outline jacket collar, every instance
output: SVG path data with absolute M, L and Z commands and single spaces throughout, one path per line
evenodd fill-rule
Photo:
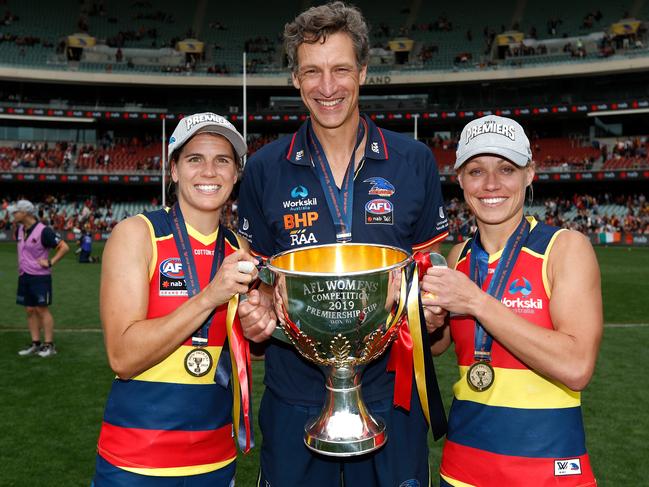
M 361 115 L 361 120 L 365 123 L 367 136 L 364 155 L 365 159 L 384 160 L 388 160 L 389 156 L 387 146 L 383 132 L 370 118 L 365 115 Z M 311 121 L 309 117 L 293 135 L 288 151 L 286 155 L 286 159 L 297 165 L 307 166 L 311 165 L 307 140 L 307 135 Z

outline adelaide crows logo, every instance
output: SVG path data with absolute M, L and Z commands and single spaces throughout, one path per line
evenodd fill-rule
M 515 279 L 510 283 L 509 293 L 513 295 L 519 292 L 524 296 L 528 296 L 532 291 L 532 287 L 530 282 L 524 277 L 522 277 L 523 284 L 521 286 L 519 283 L 520 279 Z
M 396 191 L 394 186 L 390 182 L 383 178 L 379 177 L 373 177 L 365 180 L 362 182 L 373 184 L 369 191 L 369 195 L 375 195 L 383 197 L 389 197 L 393 195 Z

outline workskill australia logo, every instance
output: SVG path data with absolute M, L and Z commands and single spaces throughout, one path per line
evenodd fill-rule
M 290 194 L 292 199 L 293 198 L 305 198 L 307 197 L 309 193 L 307 188 L 303 186 L 299 185 L 292 189 Z
M 524 296 L 528 296 L 532 291 L 532 287 L 530 282 L 524 277 L 515 279 L 511 282 L 509 289 L 509 293 L 513 295 L 519 293 Z
M 532 284 L 524 277 L 513 279 L 508 289 L 509 294 L 517 297 L 509 298 L 503 295 L 501 302 L 513 311 L 520 314 L 532 314 L 539 310 L 543 310 L 543 300 L 539 298 L 527 298 L 532 292 Z M 524 297 L 516 296 L 518 294 L 522 295 Z
M 282 204 L 283 209 L 287 209 L 290 211 L 299 211 L 310 210 L 312 207 L 317 205 L 317 198 L 313 197 L 309 198 L 309 190 L 305 186 L 299 185 L 291 188 L 290 195 L 291 199 L 283 201 Z
M 186 286 L 182 264 L 179 258 L 168 258 L 161 262 L 159 266 L 159 296 L 186 296 L 187 294 Z
M 394 206 L 388 199 L 374 199 L 367 202 L 365 206 L 365 220 L 366 224 L 393 224 L 393 214 Z
M 367 179 L 362 182 L 366 183 L 370 183 L 372 185 L 368 193 L 370 195 L 385 197 L 389 197 L 393 195 L 396 191 L 395 187 L 391 183 L 385 179 L 380 177 L 373 177 Z

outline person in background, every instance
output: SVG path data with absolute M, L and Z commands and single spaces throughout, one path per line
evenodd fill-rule
M 54 319 L 49 308 L 52 303 L 52 269 L 63 257 L 69 250 L 67 243 L 51 228 L 38 221 L 35 215 L 36 208 L 29 200 L 21 199 L 7 209 L 17 227 L 16 232 L 19 277 L 16 303 L 25 307 L 28 325 L 31 337 L 31 345 L 17 353 L 21 356 L 37 355 L 41 357 L 51 357 L 57 353 L 54 343 Z M 44 342 L 41 342 L 41 329 L 43 333 Z M 50 258 L 50 252 L 53 248 L 55 252 Z
M 89 229 L 87 228 L 83 230 L 83 231 L 79 240 L 79 247 L 78 251 L 79 257 L 79 263 L 93 263 L 97 262 L 97 259 L 91 255 L 92 251 L 92 237 Z
M 464 127 L 458 146 L 455 167 L 465 200 L 475 216 L 477 228 L 471 239 L 453 247 L 449 255 L 449 268 L 433 267 L 424 278 L 422 285 L 432 304 L 447 309 L 451 325 L 439 327 L 432 349 L 435 354 L 441 353 L 454 341 L 460 377 L 453 387 L 454 399 L 449 415 L 449 428 L 441 463 L 441 486 L 479 486 L 483 487 L 553 485 L 596 486 L 586 447 L 579 392 L 587 386 L 593 374 L 603 331 L 602 300 L 598 262 L 589 240 L 579 232 L 551 226 L 524 216 L 525 190 L 531 186 L 535 173 L 529 141 L 522 127 L 512 119 L 490 115 L 472 121 Z

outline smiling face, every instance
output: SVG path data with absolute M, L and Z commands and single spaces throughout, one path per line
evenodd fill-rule
M 522 168 L 499 156 L 481 155 L 471 159 L 461 167 L 458 173 L 458 179 L 463 190 L 465 200 L 475 215 L 479 223 L 494 225 L 504 224 L 511 225 L 518 225 L 523 215 L 523 209 L 526 187 L 533 181 L 534 171 L 532 164 Z
M 224 136 L 208 133 L 199 133 L 183 146 L 177 160 L 172 162 L 171 169 L 171 177 L 177 188 L 177 197 L 185 217 L 202 212 L 211 212 L 219 210 L 227 201 L 236 182 L 238 173 L 237 161 L 231 144 Z
M 365 82 L 367 67 L 358 68 L 353 43 L 350 37 L 344 33 L 335 33 L 326 37 L 326 42 L 302 43 L 297 50 L 297 70 L 292 76 L 294 86 L 300 90 L 301 98 L 311 114 L 314 129 L 335 129 L 345 125 L 356 126 L 359 112 L 358 106 L 359 86 Z

